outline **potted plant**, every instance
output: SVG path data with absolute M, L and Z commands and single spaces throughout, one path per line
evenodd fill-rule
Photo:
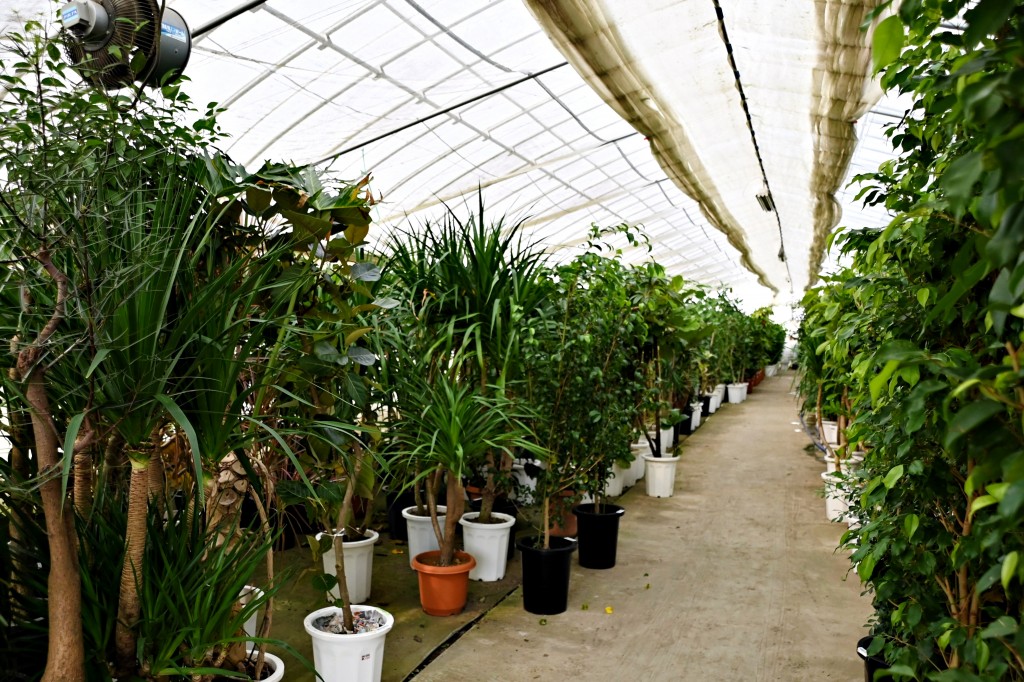
M 426 478 L 426 503 L 438 548 L 413 556 L 413 567 L 418 573 L 422 608 L 427 614 L 442 616 L 460 613 L 466 604 L 469 574 L 479 562 L 472 554 L 456 550 L 456 531 L 466 503 L 462 479 L 472 468 L 486 461 L 487 452 L 511 456 L 519 448 L 539 456 L 543 452 L 529 440 L 530 432 L 513 402 L 494 386 L 484 394 L 474 382 L 467 384 L 459 380 L 459 370 L 463 366 L 465 349 L 453 347 L 455 340 L 450 334 L 429 348 L 421 359 L 421 371 L 406 373 L 398 389 L 401 417 L 396 423 L 390 453 L 392 458 L 415 462 Z M 503 572 L 507 547 L 498 540 L 484 558 L 486 575 Z M 436 493 L 443 481 L 446 486 L 446 515 L 441 519 Z M 505 518 L 499 525 L 507 538 L 509 524 Z
M 558 512 L 556 501 L 585 492 L 597 494 L 598 512 L 611 508 L 601 496 L 615 462 L 632 458 L 630 445 L 646 385 L 645 367 L 634 362 L 647 336 L 646 324 L 630 297 L 631 274 L 618 257 L 605 257 L 599 253 L 595 242 L 588 251 L 570 263 L 544 272 L 541 281 L 549 304 L 532 322 L 526 348 L 527 396 L 537 413 L 537 439 L 551 454 L 538 482 L 538 495 L 541 508 L 541 535 L 519 539 L 517 546 L 523 551 L 524 607 L 534 613 L 559 613 L 567 607 L 569 563 L 575 543 L 554 536 L 552 514 Z M 594 241 L 607 233 L 595 228 Z

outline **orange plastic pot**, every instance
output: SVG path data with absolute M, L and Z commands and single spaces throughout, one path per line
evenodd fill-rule
M 468 593 L 469 573 L 476 565 L 475 559 L 468 553 L 458 551 L 454 554 L 460 563 L 452 566 L 440 567 L 435 565 L 440 555 L 440 551 L 434 550 L 415 555 L 411 564 L 418 576 L 421 607 L 428 615 L 443 616 L 455 615 L 462 612 L 467 602 Z

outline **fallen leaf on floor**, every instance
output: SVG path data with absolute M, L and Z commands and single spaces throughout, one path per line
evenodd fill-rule
M 423 638 L 419 635 L 414 635 L 413 638 L 417 643 L 421 643 L 423 642 Z
M 391 554 L 397 555 L 404 554 L 404 551 L 400 549 L 391 549 Z
M 606 606 L 605 609 L 605 613 L 608 614 L 612 614 L 613 612 L 613 607 L 611 606 Z
M 581 610 L 587 610 L 589 609 L 589 605 L 585 603 L 581 605 Z

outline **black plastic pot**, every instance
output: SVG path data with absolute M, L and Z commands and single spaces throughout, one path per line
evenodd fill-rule
M 595 569 L 606 569 L 614 567 L 616 560 L 617 540 L 620 520 L 626 510 L 620 506 L 612 504 L 602 504 L 597 512 L 597 505 L 589 503 L 577 505 L 572 511 L 577 516 L 578 524 L 579 563 L 581 567 Z
M 702 409 L 702 415 L 711 415 L 710 408 L 713 395 L 707 394 L 709 395 L 701 395 Z
M 528 536 L 517 539 L 516 545 L 522 553 L 523 593 L 523 603 L 525 611 L 541 615 L 551 615 L 565 612 L 567 608 L 572 552 L 576 549 L 576 541 L 570 538 L 550 537 L 550 549 L 543 549 L 543 536 Z
M 875 682 L 875 672 L 886 669 L 890 666 L 881 656 L 870 656 L 865 654 L 874 638 L 873 636 L 866 636 L 857 641 L 857 653 L 864 663 L 865 678 L 865 682 Z M 891 676 L 887 674 L 878 677 L 879 680 L 892 680 Z
M 415 505 L 415 498 L 411 489 L 400 493 L 388 492 L 386 497 L 389 533 L 392 540 L 408 541 L 408 533 L 405 519 L 402 515 L 402 509 Z

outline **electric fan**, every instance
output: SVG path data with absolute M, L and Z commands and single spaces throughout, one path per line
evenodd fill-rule
M 165 7 L 161 16 L 161 0 L 78 0 L 64 4 L 59 13 L 64 30 L 66 53 L 73 66 L 93 85 L 108 88 L 120 88 L 137 80 L 151 86 L 161 86 L 176 79 L 186 66 L 191 51 L 191 36 L 187 25 L 179 12 Z

